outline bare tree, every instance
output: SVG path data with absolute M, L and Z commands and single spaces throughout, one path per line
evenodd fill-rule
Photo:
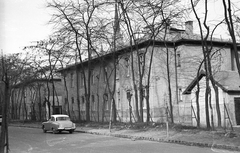
M 98 14 L 102 14 L 106 13 L 103 8 L 105 6 L 108 4 L 114 4 L 113 2 L 97 1 L 93 0 L 89 1 L 86 0 L 82 1 L 69 1 L 65 3 L 62 3 L 54 1 L 48 4 L 48 7 L 52 8 L 58 12 L 53 14 L 53 18 L 51 22 L 55 24 L 58 28 L 57 32 L 63 35 L 69 35 L 71 39 L 72 44 L 72 48 L 76 51 L 78 58 L 79 65 L 78 69 L 81 73 L 83 81 L 84 89 L 84 96 L 86 101 L 85 106 L 86 104 L 86 120 L 90 121 L 90 108 L 91 79 L 91 73 L 94 66 L 92 63 L 93 56 L 97 55 L 98 57 L 100 56 L 99 51 L 102 51 L 100 47 L 102 42 L 105 42 L 104 47 L 109 46 L 108 44 L 110 39 L 108 39 L 109 35 L 105 35 L 105 33 L 108 33 L 106 27 L 111 23 L 108 19 L 104 19 Z M 83 65 L 83 62 L 87 63 L 87 67 Z M 87 62 L 83 60 L 87 58 Z M 79 99 L 79 97 L 76 98 Z
M 140 120 L 138 121 L 143 121 L 143 105 L 144 99 L 146 99 L 147 115 L 147 122 L 149 122 L 150 118 L 149 92 L 151 76 L 151 70 L 153 58 L 155 47 L 155 40 L 166 42 L 169 40 L 168 36 L 164 38 L 163 36 L 167 35 L 166 31 L 168 27 L 163 25 L 168 25 L 164 21 L 166 20 L 177 23 L 183 15 L 186 8 L 182 8 L 178 6 L 178 2 L 174 1 L 157 1 L 153 0 L 143 1 L 133 1 L 119 1 L 122 11 L 123 21 L 127 30 L 127 37 L 129 41 L 130 47 L 130 52 L 131 62 L 134 59 L 135 63 L 131 63 L 132 78 L 134 90 L 135 100 L 136 114 L 138 114 L 138 109 L 140 110 L 139 115 Z M 149 40 L 145 49 L 139 49 L 138 44 L 145 40 Z M 172 83 L 168 82 L 170 88 L 169 93 L 169 97 L 170 103 L 172 103 L 171 84 Z M 168 51 L 168 47 L 166 44 L 164 47 Z M 146 83 L 142 83 L 145 78 L 147 81 Z M 149 50 L 150 46 L 153 46 L 150 52 Z M 132 54 L 134 49 L 135 54 Z M 135 58 L 131 57 L 136 56 L 136 60 Z M 165 65 L 168 67 L 168 64 Z M 170 82 L 170 74 L 169 77 Z
M 211 98 L 211 94 L 210 81 L 212 85 L 215 92 L 216 108 L 218 120 L 218 126 L 221 127 L 221 116 L 219 102 L 219 98 L 218 87 L 216 86 L 216 82 L 213 76 L 214 75 L 213 70 L 212 62 L 214 55 L 216 52 L 213 51 L 213 46 L 211 42 L 212 42 L 212 37 L 216 28 L 221 24 L 222 24 L 222 21 L 221 21 L 216 25 L 212 31 L 213 32 L 210 32 L 210 28 L 207 23 L 208 11 L 208 3 L 206 0 L 204 3 L 204 20 L 202 23 L 199 16 L 195 8 L 196 7 L 195 3 L 191 0 L 191 3 L 194 14 L 198 22 L 198 24 L 200 29 L 200 33 L 202 45 L 203 59 L 204 67 L 206 75 L 206 84 L 205 101 L 206 121 L 207 128 L 210 129 L 209 109 L 210 107 L 212 129 L 213 127 L 214 129 L 213 114 L 213 110 Z M 204 34 L 204 29 L 206 32 L 205 36 Z
M 224 11 L 223 9 L 224 13 L 225 21 L 227 25 L 228 29 L 228 31 L 232 40 L 233 50 L 235 57 L 237 68 L 239 74 L 240 76 L 240 64 L 238 51 L 237 46 L 236 34 L 235 29 L 236 28 L 233 20 L 234 15 L 232 11 L 233 7 L 233 5 L 231 1 L 229 0 L 222 0 L 223 5 L 224 7 Z M 239 19 L 238 16 L 237 19 Z
M 10 101 L 11 92 L 14 85 L 20 81 L 21 81 L 21 79 L 27 78 L 28 74 L 22 74 L 23 70 L 27 67 L 25 67 L 26 61 L 21 59 L 19 54 L 12 54 L 14 55 L 5 56 L 1 55 L 0 72 L 1 81 L 2 85 L 1 87 L 4 88 L 3 91 L 4 98 L 2 100 L 2 113 L 3 113 L 1 133 L 0 142 L 0 152 L 8 152 L 9 150 L 8 132 L 8 128 Z
M 5 84 L 3 85 L 4 89 L 3 92 L 4 97 L 2 103 L 2 114 L 3 112 L 2 119 L 2 126 L 1 130 L 0 145 L 0 152 L 5 152 L 5 148 L 7 153 L 9 152 L 9 148 L 8 131 L 8 114 L 10 99 L 10 87 L 9 74 L 9 70 L 7 68 L 6 64 L 6 60 L 2 55 L 1 60 L 1 71 L 2 69 L 1 77 L 1 81 Z

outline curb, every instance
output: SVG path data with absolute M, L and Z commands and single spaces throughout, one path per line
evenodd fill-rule
M 171 143 L 183 145 L 190 146 L 205 147 L 209 148 L 222 149 L 236 151 L 240 151 L 240 146 L 223 145 L 221 144 L 204 143 L 198 142 L 191 142 L 179 140 L 169 139 L 156 138 L 150 137 L 139 136 L 135 136 L 120 134 L 107 133 L 95 132 L 84 130 L 76 130 L 73 132 L 85 133 L 97 135 L 102 135 L 115 137 L 122 138 L 130 139 L 134 141 L 137 140 L 144 140 L 158 142 Z M 36 128 L 41 129 L 41 127 L 39 126 L 20 125 L 15 125 L 11 124 L 8 126 L 21 127 L 32 128 Z
M 191 142 L 179 140 L 169 139 L 156 138 L 140 136 L 133 136 L 121 134 L 114 134 L 108 133 L 94 132 L 82 130 L 78 130 L 78 132 L 91 134 L 98 135 L 103 135 L 117 137 L 121 138 L 125 138 L 133 140 L 133 141 L 138 140 L 143 140 L 159 142 L 170 143 L 178 144 L 183 145 L 190 146 L 205 147 L 209 148 L 222 149 L 236 151 L 240 151 L 240 146 L 223 145 L 219 144 L 205 143 L 195 142 Z

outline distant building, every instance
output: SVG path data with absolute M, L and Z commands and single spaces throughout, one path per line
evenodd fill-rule
M 35 80 L 30 80 L 27 82 L 22 83 L 15 85 L 12 91 L 11 101 L 10 108 L 11 115 L 10 116 L 11 119 L 32 120 L 47 120 L 50 112 L 50 115 L 54 113 L 57 114 L 61 114 L 62 112 L 62 96 L 63 90 L 62 86 L 61 79 L 55 79 L 51 80 L 45 79 L 33 79 Z

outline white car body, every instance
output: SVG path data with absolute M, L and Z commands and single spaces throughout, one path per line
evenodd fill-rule
M 76 128 L 75 122 L 74 124 L 70 119 L 68 115 L 59 114 L 57 115 L 51 115 L 51 118 L 47 121 L 42 123 L 42 128 L 44 133 L 48 131 L 52 131 L 54 134 L 58 132 L 65 131 L 69 131 L 69 133 L 72 133 Z

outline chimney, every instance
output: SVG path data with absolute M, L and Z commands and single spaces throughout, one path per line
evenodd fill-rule
M 193 21 L 186 21 L 185 24 L 185 30 L 186 34 L 191 35 L 193 34 Z

